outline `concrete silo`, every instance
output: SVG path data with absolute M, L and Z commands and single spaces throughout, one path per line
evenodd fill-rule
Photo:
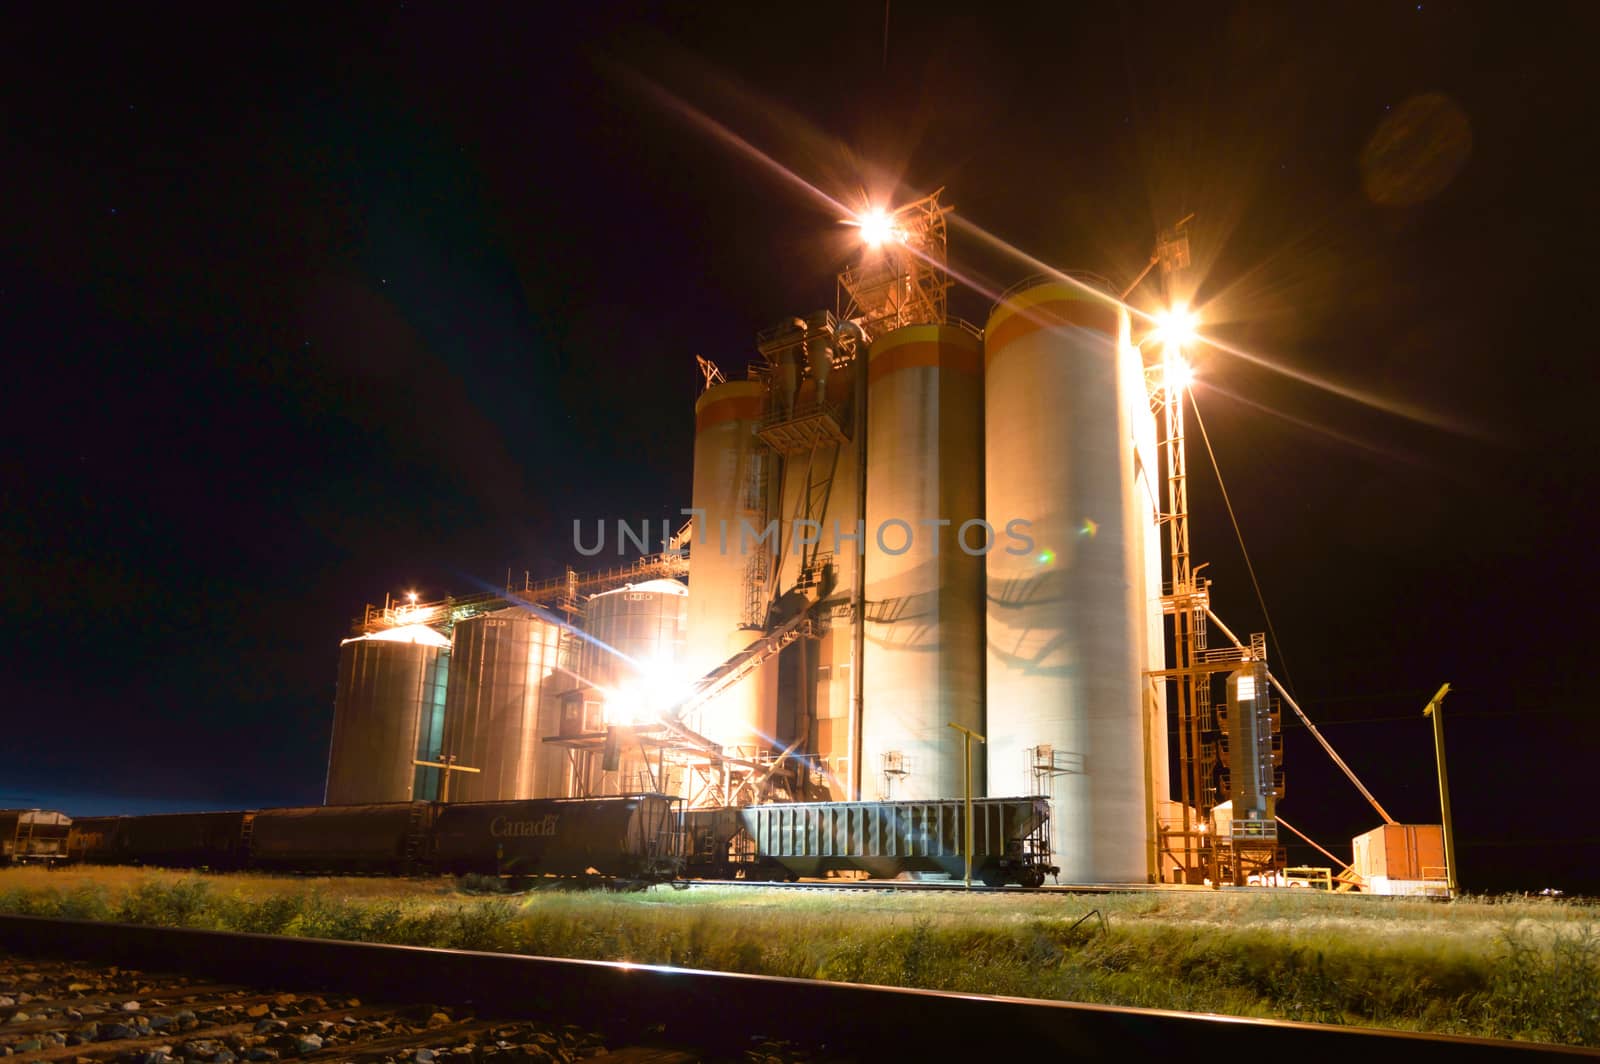
M 947 725 L 953 722 L 982 733 L 984 726 L 984 554 L 991 541 L 983 519 L 983 420 L 982 349 L 978 338 L 954 325 L 903 326 L 879 338 L 870 348 L 868 375 L 865 634 L 863 668 L 862 765 L 864 795 L 923 800 L 963 795 L 963 737 Z M 974 793 L 984 794 L 982 759 L 974 770 Z
M 426 625 L 408 625 L 348 639 L 342 642 L 325 800 L 330 805 L 393 802 L 431 798 L 437 785 L 433 770 L 417 768 L 414 759 L 432 760 L 438 756 L 450 661 L 450 640 Z
M 564 752 L 541 740 L 557 731 L 560 692 L 572 686 L 560 663 L 561 626 L 516 608 L 477 615 L 457 623 L 453 633 L 452 666 L 446 706 L 443 752 L 462 766 L 478 769 L 478 773 L 453 773 L 448 794 L 452 801 L 513 800 L 560 794 L 563 788 Z
M 987 782 L 990 795 L 1041 792 L 1053 798 L 1051 834 L 1054 859 L 1070 882 L 1144 882 L 1148 872 L 1148 804 L 1140 652 L 1147 630 L 1138 544 L 1145 531 L 1129 527 L 1134 478 L 1130 402 L 1119 348 L 1127 326 L 1117 307 L 1070 283 L 1050 281 L 1009 292 L 987 320 L 985 359 L 985 472 L 987 516 L 1005 538 L 987 555 Z M 1027 536 L 1026 541 L 1004 536 L 1008 525 Z
M 770 556 L 757 540 L 766 523 L 765 501 L 769 458 L 756 434 L 763 410 L 765 387 L 759 380 L 725 381 L 706 390 L 697 402 L 692 498 L 696 525 L 690 552 L 685 666 L 689 677 L 704 676 L 758 637 L 764 620 L 764 600 L 750 591 L 761 583 L 754 577 L 770 565 Z M 777 664 L 770 661 L 701 710 L 690 724 L 732 752 L 761 753 L 775 745 Z

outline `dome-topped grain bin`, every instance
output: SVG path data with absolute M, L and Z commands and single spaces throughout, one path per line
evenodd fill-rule
M 528 799 L 559 793 L 564 751 L 541 740 L 556 733 L 559 716 L 558 693 L 571 687 L 560 661 L 561 626 L 522 609 L 511 608 L 473 616 L 454 627 L 451 674 L 445 718 L 443 752 L 459 765 L 477 769 L 478 773 L 454 772 L 448 788 L 451 801 L 478 801 Z
M 407 625 L 348 639 L 342 642 L 325 800 L 330 805 L 404 801 L 432 798 L 433 770 L 419 769 L 413 762 L 438 758 L 450 660 L 450 640 L 426 625 Z

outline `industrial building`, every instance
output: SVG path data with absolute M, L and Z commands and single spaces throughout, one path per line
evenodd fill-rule
M 484 800 L 665 792 L 693 807 L 798 802 L 962 799 L 970 742 L 972 795 L 1050 798 L 1049 846 L 1064 883 L 1243 882 L 1283 868 L 1275 805 L 1283 793 L 1282 744 L 1263 636 L 1237 640 L 1216 617 L 1189 557 L 1182 356 L 1177 340 L 1131 321 L 1121 292 L 1091 273 L 1030 279 L 1001 294 L 981 327 L 948 314 L 946 206 L 938 193 L 893 211 L 862 215 L 860 258 L 837 277 L 835 308 L 788 316 L 757 336 L 747 374 L 731 378 L 702 358 L 705 386 L 694 408 L 693 486 L 689 521 L 629 566 L 507 586 L 502 593 L 369 607 L 343 648 L 326 800 L 332 803 L 427 799 Z M 1181 265 L 1163 248 L 1151 263 Z

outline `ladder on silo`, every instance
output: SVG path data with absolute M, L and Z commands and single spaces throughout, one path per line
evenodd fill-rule
M 743 580 L 744 601 L 741 608 L 740 629 L 765 630 L 768 617 L 768 605 L 772 597 L 768 591 L 772 570 L 772 555 L 765 539 L 761 537 L 747 559 Z M 749 473 L 745 479 L 740 505 L 743 510 L 760 514 L 763 522 L 770 516 L 769 493 L 769 466 L 776 456 L 774 452 L 758 448 L 752 453 Z M 743 532 L 740 528 L 740 551 L 744 551 Z M 761 532 L 764 537 L 764 525 Z

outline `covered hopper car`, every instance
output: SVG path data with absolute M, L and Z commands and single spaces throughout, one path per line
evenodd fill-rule
M 601 876 L 635 880 L 671 879 L 679 870 L 677 802 L 665 796 L 647 794 L 613 797 L 494 802 L 452 803 L 441 807 L 433 829 L 429 865 L 439 872 L 558 876 Z
M 425 870 L 427 840 L 434 816 L 434 803 L 424 802 L 391 803 L 269 809 L 253 814 L 248 847 L 249 864 L 252 868 L 301 872 L 409 874 Z
M 67 855 L 67 842 L 72 819 L 61 812 L 38 809 L 0 809 L 0 865 L 28 863 L 49 863 L 65 859 Z
M 963 877 L 965 866 L 965 803 L 961 800 L 872 802 L 778 803 L 740 808 L 690 811 L 684 819 L 691 871 L 713 878 L 796 878 L 854 871 L 875 878 L 893 878 L 902 874 Z M 1059 870 L 1050 863 L 1048 845 L 1049 800 L 1039 797 L 973 799 L 973 877 L 991 887 L 1011 883 L 1035 888 Z
M 124 817 L 118 816 L 74 817 L 69 830 L 67 845 L 67 860 L 94 863 L 111 863 L 106 860 L 117 826 Z
M 207 868 L 217 870 L 235 870 L 245 866 L 244 830 L 252 814 L 241 811 L 155 814 L 138 816 L 84 818 L 76 822 L 67 844 L 73 859 L 93 863 L 139 865 L 173 868 Z

